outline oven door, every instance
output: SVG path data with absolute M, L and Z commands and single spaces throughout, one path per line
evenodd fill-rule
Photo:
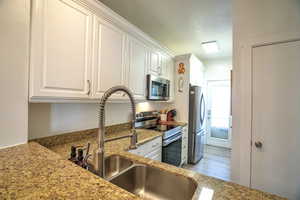
M 163 162 L 176 166 L 180 166 L 181 162 L 182 141 L 182 135 L 181 133 L 174 136 L 163 141 L 162 154 L 162 162 Z
M 169 100 L 170 81 L 166 79 L 161 78 L 151 75 L 147 75 L 147 96 L 148 100 Z

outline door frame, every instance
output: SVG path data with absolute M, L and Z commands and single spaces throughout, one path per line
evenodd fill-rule
M 230 89 L 231 87 L 231 80 L 227 80 L 223 79 L 225 80 L 207 80 L 206 87 L 207 101 L 206 103 L 207 107 L 206 112 L 206 132 L 207 130 L 206 144 L 211 145 L 213 145 L 227 148 L 231 148 L 232 135 L 231 130 L 231 116 L 229 113 L 229 125 L 228 134 L 228 138 L 227 140 L 223 139 L 212 139 L 212 137 L 210 137 L 210 125 L 209 115 L 208 115 L 210 99 L 209 98 L 209 83 L 214 82 L 228 82 L 229 84 Z M 231 90 L 230 91 L 230 100 L 232 95 Z M 231 107 L 230 102 L 229 103 L 229 107 Z M 210 139 L 210 143 L 209 141 Z
M 232 150 L 232 169 L 231 167 L 232 180 L 240 184 L 251 187 L 251 168 L 252 164 L 251 162 L 252 132 L 252 68 L 253 48 L 261 46 L 270 45 L 279 43 L 296 41 L 300 39 L 300 30 L 291 32 L 282 32 L 275 34 L 271 34 L 261 35 L 247 39 L 242 43 L 237 45 L 234 54 L 234 62 L 237 67 L 233 67 L 233 75 L 235 79 L 233 83 L 233 91 L 232 95 L 233 101 L 233 117 L 232 122 L 233 126 L 232 131 L 232 140 L 233 145 Z

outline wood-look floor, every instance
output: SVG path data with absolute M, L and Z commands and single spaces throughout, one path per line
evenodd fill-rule
M 207 145 L 206 144 L 205 149 L 204 157 L 195 165 L 188 164 L 183 166 L 183 168 L 189 169 L 205 175 L 210 176 L 221 179 L 226 181 L 230 181 L 230 169 L 231 163 L 230 165 L 231 157 L 231 150 L 226 148 L 218 147 Z

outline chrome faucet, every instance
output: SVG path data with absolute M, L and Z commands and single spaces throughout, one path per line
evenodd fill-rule
M 93 162 L 92 164 L 94 172 L 98 175 L 103 178 L 105 178 L 105 160 L 104 156 L 105 152 L 104 146 L 105 142 L 108 142 L 116 140 L 130 137 L 131 139 L 129 149 L 136 149 L 137 147 L 137 134 L 135 129 L 136 113 L 136 107 L 134 98 L 132 93 L 127 87 L 123 86 L 116 86 L 107 90 L 102 97 L 99 106 L 99 122 L 98 139 L 97 143 L 98 147 L 95 151 L 93 157 Z M 123 92 L 127 94 L 130 100 L 131 104 L 132 111 L 131 128 L 131 134 L 124 136 L 119 137 L 110 139 L 106 139 L 104 138 L 105 134 L 105 106 L 106 102 L 110 96 L 117 92 Z

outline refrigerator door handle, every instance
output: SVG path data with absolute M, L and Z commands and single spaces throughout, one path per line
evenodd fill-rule
M 204 122 L 206 114 L 206 105 L 205 101 L 204 94 L 202 94 L 203 102 L 203 122 Z
M 202 93 L 200 102 L 200 106 L 201 110 L 200 108 L 200 113 L 201 127 L 203 125 L 202 112 L 203 112 L 202 109 L 203 98 L 203 94 Z
M 203 125 L 205 117 L 205 105 L 204 96 L 202 93 L 200 103 L 201 110 L 200 111 L 200 115 L 201 127 Z M 203 110 L 201 109 L 203 108 Z M 202 106 L 203 104 L 203 107 Z

